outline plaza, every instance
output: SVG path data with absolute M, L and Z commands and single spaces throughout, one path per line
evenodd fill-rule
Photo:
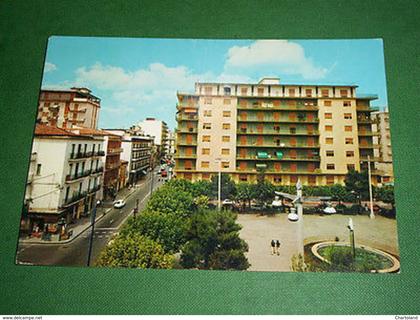
M 290 271 L 291 260 L 292 256 L 298 252 L 298 223 L 288 221 L 286 214 L 269 215 L 249 214 L 239 214 L 237 221 L 242 227 L 240 233 L 240 237 L 247 242 L 249 249 L 247 257 L 251 265 L 247 271 Z M 399 257 L 397 234 L 397 224 L 395 219 L 391 219 L 376 215 L 375 219 L 371 219 L 367 216 L 355 215 L 336 215 L 304 215 L 304 244 L 325 240 L 334 240 L 336 236 L 342 241 L 348 241 L 349 237 L 347 226 L 349 217 L 353 219 L 355 234 L 356 244 L 361 244 L 377 248 Z M 272 255 L 270 243 L 272 239 L 276 240 L 278 239 L 281 243 L 279 255 Z

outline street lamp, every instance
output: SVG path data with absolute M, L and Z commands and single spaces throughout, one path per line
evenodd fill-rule
M 304 259 L 304 254 L 303 233 L 303 210 L 302 189 L 302 185 L 300 181 L 300 179 L 298 179 L 298 181 L 296 185 L 297 195 L 295 199 L 292 203 L 295 206 L 292 211 L 288 216 L 288 219 L 292 221 L 297 221 L 298 225 L 298 250 L 301 255 L 302 255 L 302 259 Z M 297 208 L 297 214 L 295 213 Z
M 350 236 L 350 241 L 352 253 L 353 258 L 354 260 L 356 255 L 355 250 L 355 243 L 354 232 L 354 228 L 352 218 L 349 218 L 348 226 L 347 226 L 349 230 Z
M 219 158 L 214 159 L 219 163 L 218 180 L 218 209 L 220 212 L 221 208 L 221 166 L 222 160 L 223 159 Z
M 93 242 L 94 230 L 96 217 L 97 207 L 100 203 L 99 199 L 95 204 L 94 208 L 92 212 L 91 221 L 91 232 L 89 242 L 88 254 L 87 261 L 87 266 L 90 266 L 91 261 L 91 257 Z
M 368 155 L 368 167 L 369 187 L 370 205 L 370 213 L 369 217 L 372 219 L 375 218 L 374 212 L 373 209 L 373 200 L 372 183 L 371 172 L 370 159 L 370 155 Z

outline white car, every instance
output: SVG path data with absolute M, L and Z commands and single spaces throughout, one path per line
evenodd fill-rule
M 289 213 L 287 217 L 288 219 L 289 220 L 293 222 L 295 222 L 299 220 L 299 218 L 298 214 L 294 213 Z
M 116 208 L 123 208 L 126 204 L 124 200 L 121 199 L 119 200 L 114 201 L 113 205 L 115 209 Z
M 223 200 L 222 204 L 225 205 L 234 205 L 234 201 L 233 201 L 229 199 L 224 199 L 226 200 Z

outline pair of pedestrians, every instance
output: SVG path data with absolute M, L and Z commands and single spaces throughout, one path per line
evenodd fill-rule
M 271 245 L 272 253 L 271 253 L 272 255 L 276 254 L 278 255 L 280 254 L 279 250 L 280 246 L 280 241 L 278 240 L 271 240 Z

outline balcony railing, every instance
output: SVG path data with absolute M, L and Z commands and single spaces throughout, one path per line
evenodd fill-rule
M 104 169 L 102 166 L 91 170 L 91 173 L 90 174 L 92 175 L 100 173 L 102 173 Z
M 381 146 L 378 144 L 359 144 L 359 148 L 362 149 L 367 149 L 378 148 Z
M 382 158 L 381 157 L 377 157 L 371 156 L 370 158 L 370 162 L 381 162 L 382 160 Z M 361 155 L 360 157 L 360 161 L 362 161 L 367 162 L 368 160 L 368 156 Z
M 76 153 L 71 153 L 70 155 L 70 159 L 81 159 L 90 157 L 91 155 L 88 154 L 88 152 L 74 152 Z
M 288 105 L 274 106 L 264 106 L 256 105 L 244 106 L 238 105 L 237 109 L 240 110 L 248 110 L 267 111 L 271 110 L 280 111 L 285 110 L 285 111 L 289 110 L 293 110 L 293 111 L 297 110 L 306 111 L 316 111 L 318 110 L 318 106 L 314 105 L 300 105 L 292 106 Z
M 251 155 L 244 157 L 238 156 L 237 159 L 238 161 L 242 160 L 247 161 L 253 160 L 254 161 L 273 161 L 277 162 L 282 161 L 314 161 L 318 162 L 320 161 L 320 157 L 319 156 L 307 157 L 302 156 L 292 157 L 285 157 L 279 158 L 275 157 L 275 156 L 263 159 L 264 158 L 258 158 L 258 156 L 252 156 Z
M 66 182 L 68 182 L 79 179 L 85 177 L 89 176 L 91 174 L 91 170 L 85 170 L 84 172 L 80 172 L 72 174 L 68 174 L 66 177 Z
M 177 121 L 197 121 L 198 119 L 198 115 L 188 115 L 182 114 L 184 115 L 177 115 L 176 118 Z
M 96 185 L 98 186 L 95 186 L 89 189 L 88 193 L 90 194 L 98 191 L 101 189 L 101 185 Z
M 192 141 L 188 142 L 184 140 L 183 141 L 181 140 L 179 141 L 177 141 L 177 145 L 180 146 L 197 146 L 197 141 Z
M 177 133 L 197 133 L 197 128 L 188 128 L 182 127 L 177 129 Z
M 281 144 L 272 143 L 254 144 L 243 144 L 239 143 L 238 145 L 237 143 L 237 147 L 256 148 L 266 147 L 271 148 L 279 148 L 277 149 L 286 148 L 319 148 L 319 143 L 315 143 L 311 145 L 305 144 L 285 144 L 287 143 Z
M 259 119 L 255 117 L 241 117 L 240 114 L 237 118 L 237 122 L 245 122 L 266 123 L 307 123 L 314 124 L 319 122 L 319 118 L 314 118 L 310 119 L 306 118 L 284 119 L 286 118 L 275 119 L 274 117 Z
M 177 159 L 193 159 L 197 158 L 197 155 L 195 154 L 188 154 L 190 155 L 184 154 L 176 154 L 174 158 Z
M 71 197 L 70 197 L 66 200 L 64 202 L 62 206 L 63 207 L 67 207 L 79 201 L 85 197 L 86 197 L 88 193 L 87 191 L 82 191 L 84 192 L 74 192 Z
M 121 148 L 110 148 L 107 150 L 107 154 L 115 154 L 120 153 L 124 150 Z
M 258 130 L 248 130 L 240 129 L 236 131 L 238 135 L 316 135 L 314 136 L 319 135 L 319 131 L 315 130 L 311 131 L 303 131 L 305 132 L 300 131 L 296 132 L 280 130 L 279 131 L 275 130 L 264 130 L 259 132 Z
M 379 133 L 368 131 L 360 131 L 359 129 L 358 134 L 358 136 L 378 136 L 379 134 Z

